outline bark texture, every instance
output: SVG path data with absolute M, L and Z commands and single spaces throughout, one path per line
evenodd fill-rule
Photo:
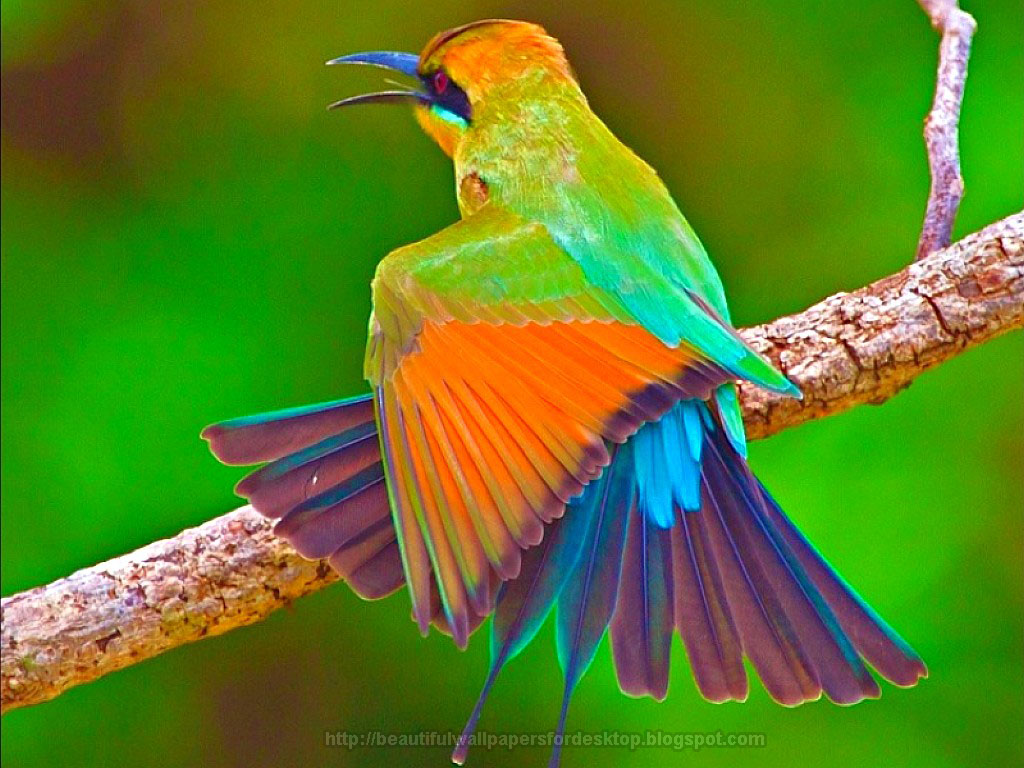
M 294 600 L 337 580 L 327 564 L 305 560 L 271 532 L 271 523 L 246 506 L 168 539 L 2 600 L 0 687 L 2 711 L 46 701 L 73 687 L 189 642 L 256 622 Z M 830 297 L 801 313 L 741 332 L 746 338 L 783 368 L 803 389 L 804 401 L 781 398 L 745 385 L 740 389 L 750 437 L 760 438 L 798 424 L 867 403 L 880 403 L 907 386 L 916 376 L 967 349 L 1024 324 L 1024 213 L 1016 214 L 863 289 Z
M 0 705 L 4 711 L 49 700 L 71 687 L 95 679 L 178 646 L 259 621 L 294 600 L 338 579 L 326 563 L 305 560 L 272 532 L 272 524 L 248 505 L 166 540 L 157 541 L 131 553 L 76 572 L 53 583 L 2 599 L 2 661 L 0 665 Z
M 742 382 L 740 387 L 748 433 L 753 438 L 765 437 L 787 427 L 846 410 L 862 403 L 880 404 L 909 385 L 916 376 L 969 348 L 1024 324 L 1024 214 L 1018 212 L 901 271 L 854 292 L 834 295 L 798 314 L 741 332 L 753 346 L 772 359 L 805 393 L 802 402 L 776 395 Z

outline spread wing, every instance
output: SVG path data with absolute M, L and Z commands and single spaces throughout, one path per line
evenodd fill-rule
M 540 542 L 546 526 L 610 461 L 605 441 L 624 442 L 643 422 L 656 419 L 680 398 L 709 396 L 716 386 L 741 375 L 778 390 L 791 386 L 709 310 L 696 304 L 689 324 L 697 330 L 671 347 L 649 331 L 619 297 L 590 283 L 577 261 L 557 246 L 543 226 L 491 205 L 429 238 L 394 252 L 380 263 L 373 286 L 374 307 L 365 364 L 366 376 L 374 386 L 386 478 L 407 581 L 412 594 L 414 615 L 425 632 L 431 618 L 431 574 L 455 640 L 463 640 L 476 618 L 491 612 L 493 573 L 505 580 L 518 575 L 521 550 Z

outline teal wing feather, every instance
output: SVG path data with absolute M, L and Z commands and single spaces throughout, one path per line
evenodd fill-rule
M 729 372 L 772 391 L 799 397 L 799 389 L 745 342 L 731 326 L 722 283 L 701 242 L 672 199 L 656 172 L 622 144 L 592 112 L 583 100 L 560 103 L 561 135 L 573 137 L 571 149 L 554 141 L 532 141 L 517 147 L 514 161 L 497 135 L 491 145 L 480 141 L 472 156 L 465 158 L 482 177 L 504 180 L 491 188 L 491 202 L 545 226 L 556 243 L 578 263 L 589 281 L 621 304 L 634 320 L 671 347 L 686 343 Z M 509 182 L 509 168 L 532 168 L 534 173 L 562 168 L 560 177 L 541 187 Z

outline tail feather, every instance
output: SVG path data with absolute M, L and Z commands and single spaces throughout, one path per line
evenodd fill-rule
M 354 537 L 346 542 L 329 556 L 329 561 L 336 570 L 341 574 L 351 573 L 361 567 L 386 549 L 390 544 L 396 540 L 393 528 L 389 520 L 382 518 L 367 526 Z
M 369 600 L 381 599 L 394 593 L 404 586 L 405 581 L 400 552 L 397 540 L 392 540 L 384 548 L 361 563 L 355 564 L 344 562 L 336 554 L 328 559 L 329 564 L 338 571 L 354 591 L 363 598 Z
M 257 510 L 271 518 L 281 517 L 295 507 L 297 501 L 332 488 L 366 467 L 380 464 L 380 451 L 375 425 L 372 421 L 354 426 L 304 449 L 278 459 L 244 477 L 236 487 L 236 493 L 248 498 Z
M 610 627 L 610 634 L 618 682 L 622 691 L 633 696 L 649 695 L 658 700 L 664 699 L 668 689 L 670 649 L 673 626 L 673 584 L 670 530 L 656 527 L 635 505 L 630 512 L 625 550 L 623 555 L 618 596 Z
M 714 557 L 706 527 L 705 515 L 682 512 L 677 506 L 675 510 L 676 522 L 671 531 L 675 625 L 687 651 L 697 686 L 703 696 L 710 701 L 747 700 L 748 685 L 740 639 L 725 595 L 724 578 Z
M 452 761 L 460 765 L 465 761 L 470 743 L 487 697 L 502 668 L 532 640 L 540 628 L 579 558 L 592 510 L 591 505 L 573 503 L 562 518 L 552 522 L 542 542 L 524 553 L 518 578 L 503 583 L 497 597 L 497 603 L 491 627 L 491 665 L 480 694 L 452 755 Z
M 630 457 L 632 447 L 628 444 L 612 449 L 612 463 L 601 477 L 592 484 L 595 488 L 584 496 L 585 500 L 594 505 L 589 526 L 578 562 L 559 596 L 556 620 L 556 646 L 565 677 L 565 688 L 550 765 L 554 768 L 559 762 L 569 703 L 576 685 L 592 661 L 614 611 L 618 591 L 627 516 L 635 505 L 636 495 Z
M 750 585 L 757 594 L 759 602 L 795 673 L 801 677 L 806 670 L 814 687 L 806 689 L 808 694 L 820 687 L 834 701 L 847 704 L 880 695 L 880 690 L 827 606 L 783 543 L 779 545 L 774 529 L 764 525 L 761 515 L 763 504 L 755 485 L 752 495 L 748 493 L 744 481 L 753 476 L 735 470 L 735 463 L 728 466 L 723 456 L 723 440 L 720 429 L 711 440 L 705 463 L 709 492 L 714 496 L 714 505 L 733 545 L 739 553 Z
M 294 507 L 275 527 L 275 533 L 286 538 L 304 556 L 311 559 L 325 558 L 369 529 L 384 522 L 392 529 L 382 468 L 379 463 L 367 467 L 333 488 Z
M 821 692 L 820 682 L 798 643 L 795 631 L 778 604 L 773 593 L 756 566 L 756 561 L 748 562 L 744 557 L 748 553 L 737 544 L 726 522 L 714 490 L 716 479 L 705 469 L 702 483 L 705 506 L 697 513 L 704 517 L 715 558 L 724 575 L 725 597 L 735 622 L 745 655 L 751 660 L 769 694 L 780 703 L 790 706 L 818 698 Z
M 784 514 L 767 490 L 760 486 L 767 521 L 781 536 L 789 550 L 801 565 L 816 589 L 837 617 L 843 632 L 847 634 L 859 654 L 886 679 L 898 686 L 911 687 L 928 674 L 927 667 L 919 656 L 902 637 L 885 622 L 842 578 Z

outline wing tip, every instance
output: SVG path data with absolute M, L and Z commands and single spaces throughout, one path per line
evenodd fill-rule
M 804 398 L 802 391 L 787 375 L 768 363 L 768 369 L 772 375 L 752 379 L 753 383 L 775 393 L 802 401 Z
M 206 426 L 200 433 L 200 438 L 207 442 L 209 450 L 216 459 L 225 465 L 234 466 L 243 466 L 250 463 L 246 458 L 233 448 L 230 438 L 232 431 L 229 422 L 221 422 Z
M 780 394 L 786 395 L 790 396 L 799 401 L 803 401 L 804 397 L 803 393 L 800 388 L 787 377 L 786 378 L 786 386 L 780 390 Z

